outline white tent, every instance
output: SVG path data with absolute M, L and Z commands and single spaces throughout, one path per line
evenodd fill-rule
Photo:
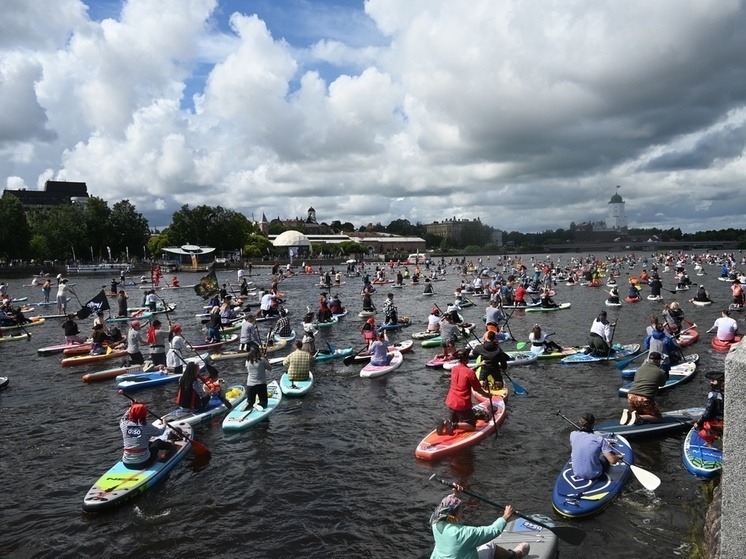
M 273 242 L 274 247 L 310 247 L 312 242 L 303 234 L 297 231 L 290 230 L 280 234 Z

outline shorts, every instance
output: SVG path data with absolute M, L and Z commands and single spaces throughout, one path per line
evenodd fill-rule
M 451 410 L 451 420 L 454 424 L 460 422 L 466 423 L 476 427 L 477 420 L 473 408 L 469 408 L 469 409 L 461 411 Z
M 643 415 L 649 415 L 657 418 L 661 418 L 662 414 L 655 401 L 644 396 L 628 393 L 627 397 L 629 408 L 637 413 L 638 416 Z

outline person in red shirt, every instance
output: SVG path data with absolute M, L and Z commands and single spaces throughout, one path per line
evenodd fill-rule
M 443 422 L 439 422 L 435 429 L 440 435 L 444 431 L 451 435 L 456 428 L 465 431 L 473 431 L 476 427 L 476 417 L 472 405 L 472 390 L 479 393 L 485 397 L 490 399 L 490 394 L 484 390 L 474 371 L 467 366 L 470 353 L 469 349 L 460 349 L 453 354 L 460 362 L 451 371 L 451 383 L 445 402 L 450 411 L 450 419 Z
M 523 306 L 528 304 L 525 301 L 525 296 L 527 292 L 526 288 L 521 284 L 515 289 L 514 302 L 515 306 Z

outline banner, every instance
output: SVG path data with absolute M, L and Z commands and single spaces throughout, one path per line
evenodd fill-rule
M 76 315 L 79 319 L 84 319 L 93 314 L 96 314 L 100 311 L 110 310 L 108 298 L 103 289 L 100 293 L 87 302 L 84 307 L 77 312 Z
M 204 299 L 207 299 L 219 291 L 219 286 L 217 277 L 214 270 L 211 270 L 207 275 L 202 278 L 198 284 L 194 286 L 195 292 Z

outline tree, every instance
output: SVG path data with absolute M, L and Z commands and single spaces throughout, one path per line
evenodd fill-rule
M 29 223 L 33 237 L 43 237 L 44 243 L 35 238 L 33 245 L 35 250 L 39 250 L 42 252 L 32 254 L 37 259 L 75 259 L 84 258 L 90 249 L 89 240 L 85 231 L 81 235 L 81 224 L 85 223 L 85 206 L 78 204 L 67 203 L 51 208 L 44 208 L 32 210 L 28 215 Z
M 267 238 L 260 234 L 252 234 L 247 237 L 246 243 L 243 246 L 243 254 L 245 258 L 258 258 L 264 255 L 272 253 L 275 247 L 272 244 Z
M 177 245 L 194 244 L 213 247 L 219 250 L 229 250 L 244 246 L 247 237 L 259 229 L 242 214 L 219 206 L 213 207 L 201 205 L 192 209 L 185 205 L 172 215 L 172 222 L 169 227 L 171 240 Z
M 110 247 L 113 255 L 123 257 L 130 249 L 139 251 L 144 246 L 148 243 L 150 235 L 148 223 L 142 214 L 136 211 L 135 206 L 131 204 L 129 200 L 125 199 L 118 202 L 113 206 L 111 213 L 111 222 L 112 230 Z
M 16 258 L 27 258 L 31 239 L 31 229 L 27 221 L 22 202 L 15 195 L 3 195 L 0 199 L 0 254 L 4 257 L 9 259 Z
M 107 243 L 111 241 L 113 231 L 111 219 L 111 210 L 105 200 L 91 195 L 88 200 L 85 207 L 85 220 L 86 242 L 89 243 L 89 252 L 93 252 L 92 257 L 95 260 L 100 260 L 106 258 L 108 254 L 106 250 Z

